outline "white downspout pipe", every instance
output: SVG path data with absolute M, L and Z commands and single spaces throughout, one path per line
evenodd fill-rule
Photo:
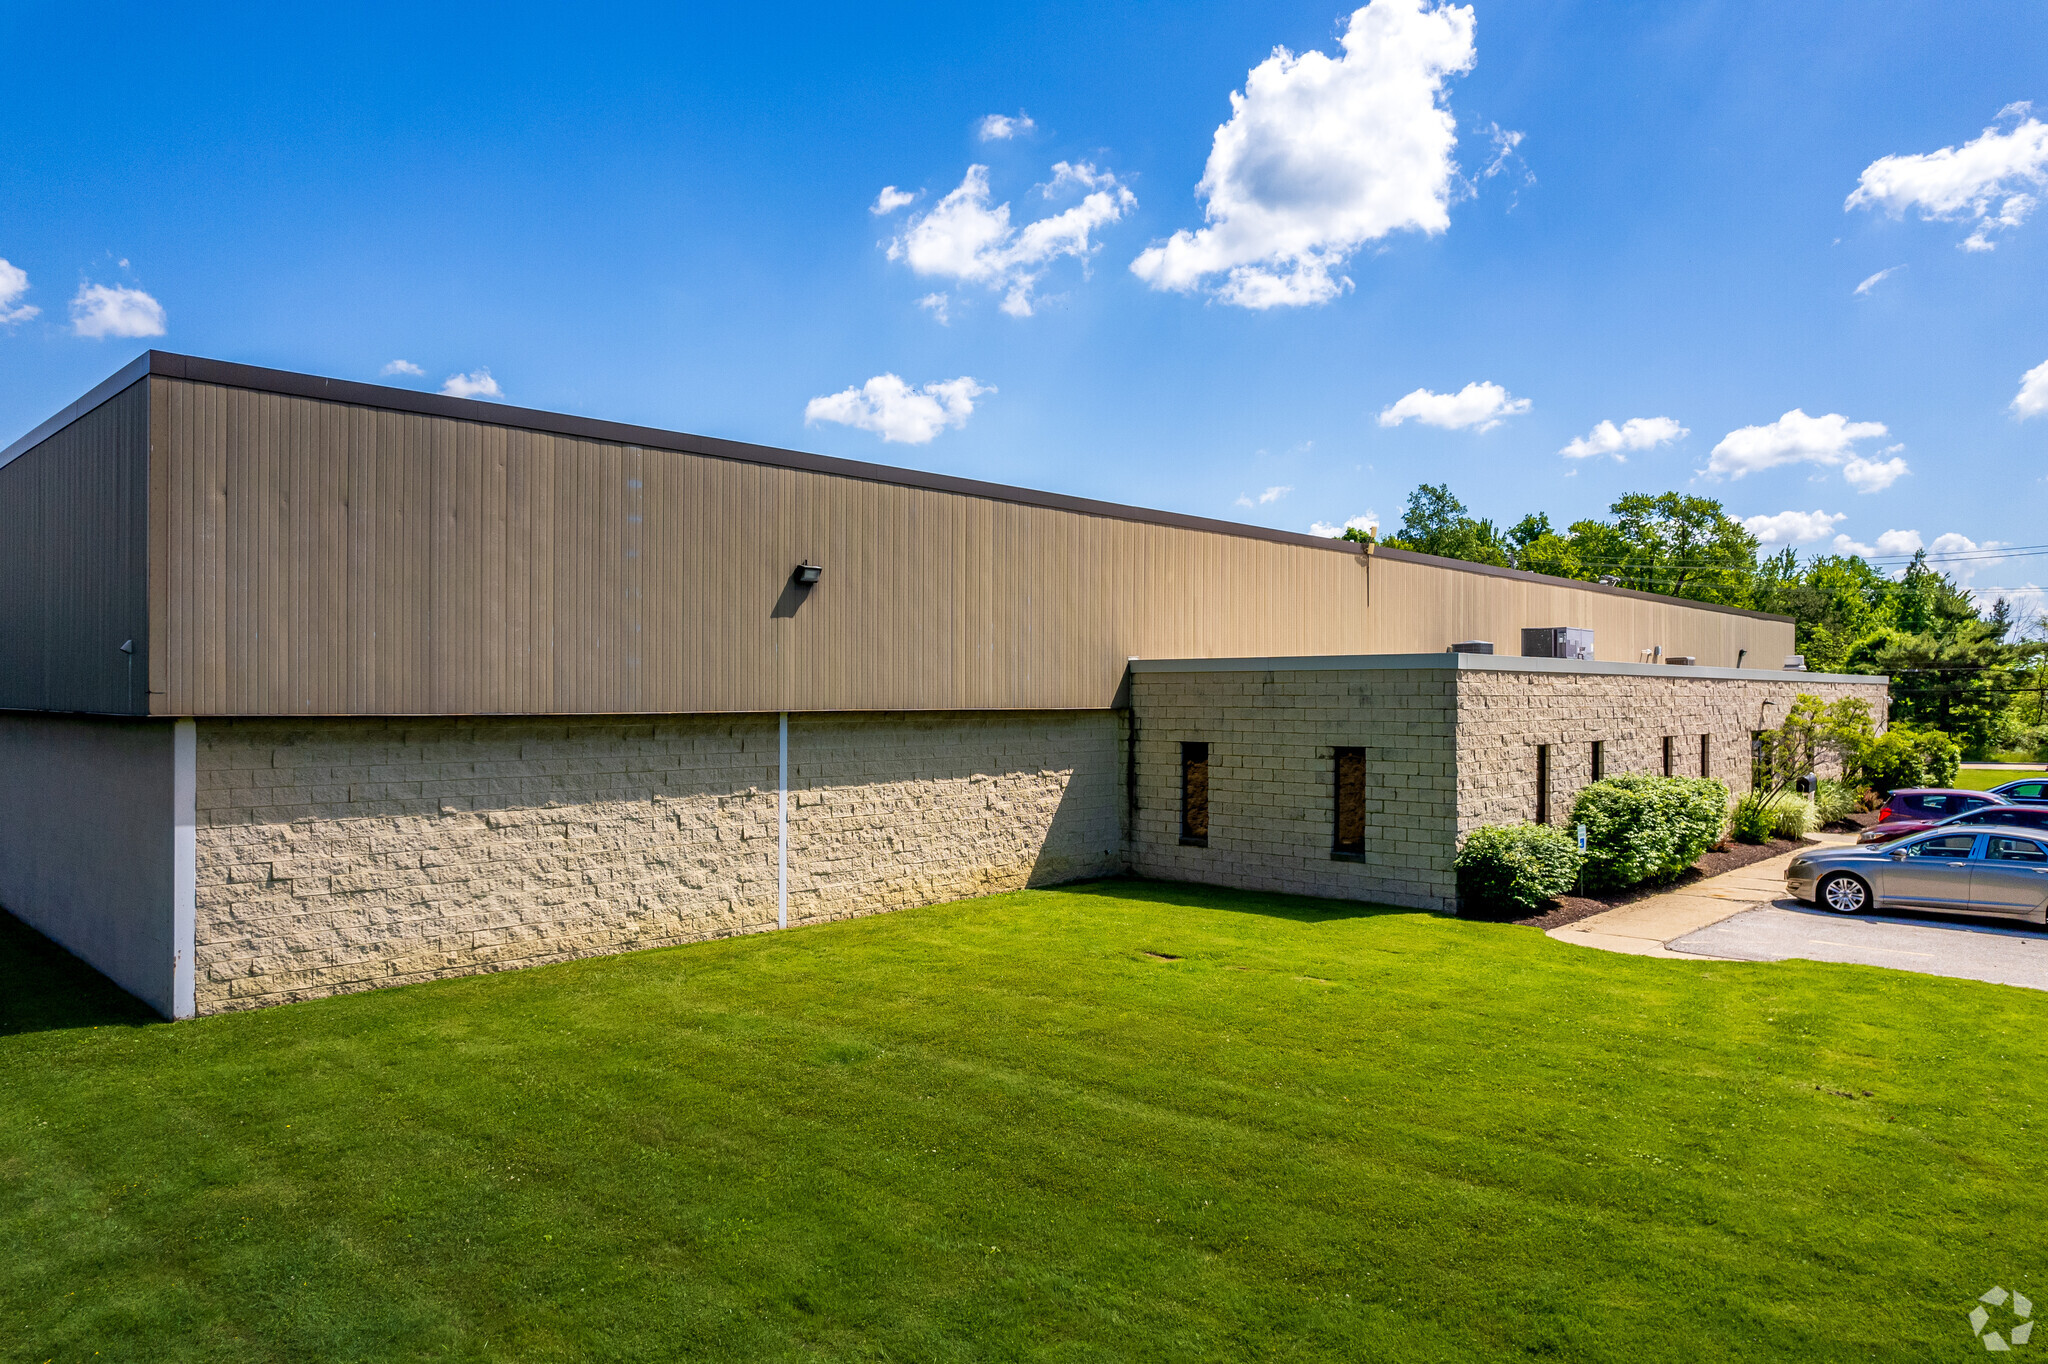
M 778 928 L 787 928 L 788 888 L 788 713 L 779 713 L 778 817 Z
M 171 928 L 172 948 L 171 1014 L 175 1020 L 195 1017 L 196 859 L 196 724 L 192 718 L 179 718 L 173 723 L 173 823 Z

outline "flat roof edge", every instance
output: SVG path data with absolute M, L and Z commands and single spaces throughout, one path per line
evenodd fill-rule
M 1376 545 L 1372 551 L 1373 557 L 1438 566 L 1481 575 L 1545 584 L 1566 584 L 1579 589 L 1662 604 L 1670 604 L 1780 623 L 1797 624 L 1794 617 L 1720 604 L 1699 601 L 1574 579 L 1567 579 L 1501 566 L 1454 559 Z
M 1129 659 L 1126 666 L 1133 673 L 1273 672 L 1423 670 L 1637 676 L 1679 680 L 1700 678 L 1749 681 L 1808 681 L 1818 683 L 1889 686 L 1889 675 L 1808 673 L 1804 671 L 1574 660 L 1445 652 L 1420 654 L 1378 654 L 1251 658 L 1169 659 Z
M 0 451 L 0 468 L 5 466 L 153 372 L 152 359 L 157 353 L 145 352 L 81 397 Z

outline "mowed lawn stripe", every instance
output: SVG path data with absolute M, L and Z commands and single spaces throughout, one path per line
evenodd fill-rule
M 25 1325 L 23 1358 L 1041 1358 L 1926 1358 L 1979 1349 L 1961 1318 L 1978 1291 L 2022 1277 L 2043 1258 L 2041 995 L 1863 968 L 1651 961 L 1573 949 L 1527 929 L 1126 880 L 978 900 L 804 929 L 164 1025 L 144 1024 L 101 984 L 15 934 L 0 950 L 0 1309 Z

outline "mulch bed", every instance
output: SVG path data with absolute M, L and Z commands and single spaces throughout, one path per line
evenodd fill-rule
M 1701 880 L 1775 857 L 1814 843 L 1815 839 L 1777 839 L 1758 845 L 1727 842 L 1710 849 L 1691 868 L 1671 882 L 1653 886 L 1640 886 L 1602 896 L 1567 895 L 1553 900 L 1547 910 L 1533 917 L 1511 918 L 1461 910 L 1461 917 L 1513 923 L 1549 931 L 1670 890 L 1683 888 Z

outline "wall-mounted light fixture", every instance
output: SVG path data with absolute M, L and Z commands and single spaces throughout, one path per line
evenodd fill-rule
M 807 587 L 814 585 L 819 581 L 822 573 L 822 566 L 810 563 L 806 560 L 797 567 L 794 572 L 794 580 L 797 584 Z

